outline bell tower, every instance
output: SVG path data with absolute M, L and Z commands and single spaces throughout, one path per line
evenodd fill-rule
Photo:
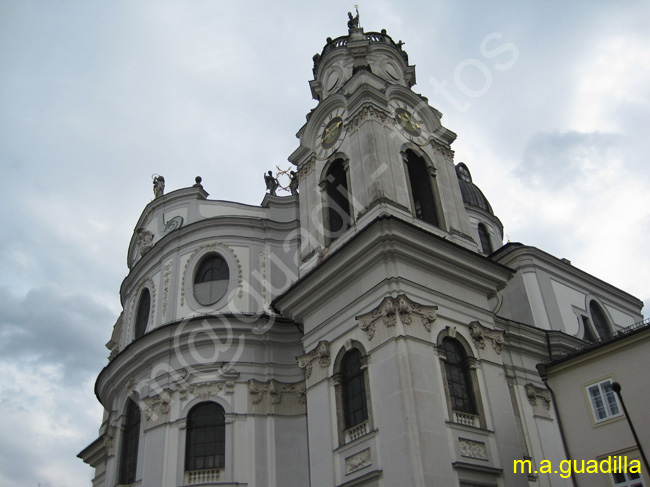
M 312 96 L 320 103 L 307 115 L 307 122 L 299 131 L 300 146 L 288 159 L 298 167 L 303 238 L 301 253 L 302 267 L 305 271 L 381 214 L 391 214 L 469 249 L 476 250 L 454 167 L 451 144 L 457 136 L 441 124 L 441 113 L 429 105 L 426 98 L 410 89 L 416 83 L 415 67 L 409 63 L 401 41 L 396 42 L 384 31 L 367 33 L 359 26 L 358 15 L 348 22 L 348 34 L 334 39 L 329 38 L 321 53 L 314 56 L 313 79 L 310 83 Z
M 321 53 L 314 56 L 312 95 L 318 102 L 297 135 L 301 143 L 288 159 L 298 167 L 301 236 L 298 280 L 272 302 L 275 310 L 301 325 L 304 353 L 297 361 L 305 374 L 311 486 L 408 486 L 491 485 L 527 486 L 527 480 L 501 473 L 510 460 L 524 456 L 512 418 L 515 414 L 508 384 L 503 380 L 502 331 L 497 331 L 490 301 L 511 277 L 511 270 L 485 257 L 492 251 L 482 243 L 478 225 L 499 242 L 500 222 L 478 198 L 478 191 L 469 180 L 462 189 L 458 179 L 469 170 L 457 172 L 451 147 L 456 135 L 441 124 L 441 113 L 429 105 L 427 99 L 411 90 L 417 77 L 401 41 L 395 42 L 385 31 L 365 33 L 351 14 L 347 35 L 328 40 Z M 498 447 L 469 459 L 457 452 L 472 445 L 485 449 L 490 441 Z M 488 347 L 477 337 L 486 335 L 493 345 Z

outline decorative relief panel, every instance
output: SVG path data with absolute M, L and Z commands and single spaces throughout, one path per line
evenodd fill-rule
M 483 460 L 488 460 L 486 448 L 485 443 L 467 439 L 463 438 L 458 438 L 461 456 Z
M 346 475 L 348 475 L 372 464 L 372 459 L 370 447 L 355 454 L 345 458 L 345 463 Z
M 106 455 L 109 457 L 114 455 L 115 438 L 117 431 L 117 426 L 108 426 L 103 437 L 103 445 L 105 449 Z
M 475 321 L 470 323 L 470 334 L 477 348 L 483 350 L 486 346 L 486 340 L 491 342 L 492 347 L 497 354 L 501 353 L 504 341 L 504 332 L 498 330 L 494 330 L 486 327 L 477 321 Z
M 284 414 L 288 415 L 297 414 L 304 414 L 306 411 L 306 387 L 304 381 L 293 383 L 285 383 L 272 379 L 263 383 L 252 378 L 249 382 L 249 411 L 253 413 L 264 414 Z
M 216 382 L 205 382 L 194 384 L 189 386 L 189 392 L 202 400 L 207 400 L 211 396 L 216 395 L 224 389 L 224 384 Z
M 320 341 L 314 350 L 304 355 L 297 357 L 299 367 L 304 369 L 305 377 L 308 380 L 311 376 L 314 362 L 317 362 L 321 368 L 327 368 L 331 365 L 330 347 L 328 341 Z
M 366 332 L 369 340 L 373 339 L 375 335 L 377 325 L 382 323 L 385 328 L 391 328 L 396 326 L 398 317 L 403 325 L 409 326 L 413 324 L 420 324 L 427 332 L 431 332 L 432 324 L 437 319 L 437 306 L 427 306 L 421 305 L 410 300 L 407 296 L 402 294 L 395 298 L 390 297 L 386 297 L 377 308 L 370 312 L 356 317 L 362 330 Z

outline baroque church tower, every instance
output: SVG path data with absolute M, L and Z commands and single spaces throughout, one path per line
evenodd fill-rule
M 123 310 L 109 342 L 110 360 L 97 379 L 95 392 L 105 411 L 98 439 L 78 455 L 95 468 L 94 486 L 136 485 L 145 487 L 204 485 L 261 487 L 448 486 L 566 486 L 568 479 L 512 472 L 513 460 L 560 460 L 565 456 L 549 393 L 534 368 L 555 351 L 570 350 L 592 337 L 640 321 L 640 301 L 533 247 L 503 242 L 503 227 L 464 163 L 454 163 L 451 145 L 457 136 L 441 124 L 442 114 L 412 89 L 417 78 L 405 50 L 384 31 L 366 33 L 351 15 L 347 35 L 330 40 L 314 59 L 311 93 L 318 103 L 298 133 L 299 146 L 288 159 L 295 165 L 298 190 L 292 196 L 276 196 L 273 185 L 260 206 L 210 200 L 199 179 L 190 187 L 159 195 L 143 210 L 128 250 L 129 273 L 120 288 Z

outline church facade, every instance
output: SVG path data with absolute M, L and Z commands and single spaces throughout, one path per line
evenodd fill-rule
M 536 371 L 536 364 L 642 320 L 640 300 L 536 248 L 516 243 L 503 244 L 503 227 L 464 163 L 455 163 L 451 146 L 457 135 L 441 125 L 441 114 L 411 88 L 417 79 L 406 52 L 384 31 L 367 33 L 351 17 L 348 35 L 333 39 L 314 58 L 312 96 L 319 101 L 298 133 L 299 146 L 288 158 L 296 166 L 291 196 L 276 196 L 272 176 L 267 181 L 269 192 L 260 206 L 210 200 L 199 178 L 193 186 L 157 196 L 142 212 L 128 250 L 129 273 L 120 289 L 123 310 L 108 344 L 110 360 L 97 379 L 95 392 L 105 411 L 98 439 L 78 455 L 95 469 L 94 487 L 210 485 L 260 487 L 444 486 L 569 486 L 571 481 L 554 474 L 514 473 L 514 460 L 561 461 L 566 456 L 550 395 Z

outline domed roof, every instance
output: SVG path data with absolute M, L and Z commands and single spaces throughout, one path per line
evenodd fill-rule
M 486 211 L 492 215 L 494 214 L 490 204 L 482 192 L 472 181 L 471 173 L 465 164 L 462 162 L 456 165 L 456 171 L 462 196 L 463 202 L 467 205 L 479 208 Z

